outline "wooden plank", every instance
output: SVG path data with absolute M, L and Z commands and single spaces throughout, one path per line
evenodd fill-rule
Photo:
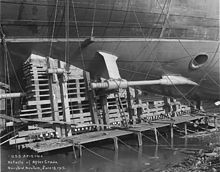
M 60 149 L 70 147 L 74 144 L 73 143 L 65 142 L 59 139 L 53 139 L 44 141 L 40 142 L 34 143 L 25 144 L 25 147 L 28 148 L 29 148 L 39 153 L 47 152 Z
M 21 122 L 25 122 L 23 120 L 12 117 L 4 114 L 0 114 L 0 118 L 4 119 L 15 122 L 20 123 Z
M 51 133 L 56 132 L 54 130 L 49 128 L 47 128 L 43 129 L 32 130 L 24 131 L 19 131 L 18 133 L 18 137 L 23 137 L 35 135 L 43 134 L 47 133 Z
M 40 119 L 42 119 L 42 113 L 41 109 L 40 104 L 36 104 L 36 106 L 39 120 Z M 39 91 L 35 91 L 36 99 L 37 103 L 38 102 L 40 101 L 40 97 L 39 97 L 40 95 Z M 36 85 L 35 84 L 35 89 L 38 90 L 40 89 L 38 84 L 40 83 L 37 81 L 35 81 Z M 33 75 L 35 79 L 38 79 L 38 76 L 37 71 L 34 71 Z
M 54 120 L 50 121 L 46 120 L 46 118 L 41 120 L 37 119 L 32 119 L 24 118 L 20 118 L 21 120 L 31 122 L 47 123 L 50 124 L 61 124 L 65 125 L 63 124 L 67 125 L 71 125 L 73 124 L 69 122 L 59 121 L 52 121 Z
M 60 83 L 60 88 L 61 98 L 62 106 L 63 114 L 63 118 L 65 122 L 71 122 L 70 117 L 70 111 L 68 98 L 67 83 L 67 74 L 65 73 L 63 73 L 61 82 Z M 66 136 L 72 135 L 72 134 L 71 130 L 68 130 L 68 128 L 66 128 Z M 61 67 L 63 67 L 62 65 Z

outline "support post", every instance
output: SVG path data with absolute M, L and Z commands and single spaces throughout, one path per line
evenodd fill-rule
M 215 129 L 218 129 L 217 117 L 215 113 L 214 115 L 214 125 Z
M 155 138 L 156 144 L 158 144 L 158 137 L 157 130 L 158 129 L 154 128 Z
M 137 122 L 140 123 L 141 123 L 141 122 L 142 108 L 141 107 L 137 107 Z
M 173 131 L 173 124 L 170 125 L 171 129 L 171 148 L 173 148 L 173 140 L 174 142 L 173 138 L 174 134 Z
M 91 80 L 90 82 L 90 75 L 89 73 L 84 71 L 83 75 L 84 73 L 84 75 L 86 86 L 89 99 L 90 103 L 90 111 L 92 115 L 93 123 L 97 124 L 97 125 L 99 124 L 98 117 L 97 105 L 95 99 L 95 91 L 91 89 L 90 84 Z M 99 127 L 97 127 L 97 130 L 99 130 Z
M 127 99 L 128 105 L 129 119 L 130 121 L 134 121 L 133 120 L 132 116 L 133 118 L 132 110 L 131 99 L 130 88 L 129 87 L 126 89 L 127 93 Z
M 143 146 L 139 147 L 138 152 L 138 163 L 139 167 L 141 167 L 143 162 L 143 147 L 141 147 Z
M 49 83 L 50 97 L 51 107 L 52 111 L 52 115 L 53 121 L 59 121 L 59 116 L 58 99 L 60 98 L 59 96 L 60 90 L 58 80 L 57 74 L 55 73 L 51 74 L 48 74 Z M 56 132 L 57 132 L 59 137 L 63 136 L 62 135 L 62 130 L 61 132 L 62 128 L 60 127 L 57 126 L 59 125 L 54 125 L 54 128 Z M 48 69 L 56 67 L 56 65 L 52 63 L 50 59 L 48 57 L 47 62 Z
M 170 104 L 171 104 L 170 99 L 169 97 L 164 96 L 163 98 L 164 102 L 164 106 L 165 114 L 169 114 L 170 113 L 172 108 Z
M 73 154 L 76 161 L 77 157 L 75 148 L 75 144 L 74 142 L 72 147 L 73 149 Z
M 184 143 L 185 148 L 189 147 L 188 146 L 188 138 L 186 137 L 185 136 Z
M 155 158 L 159 158 L 158 155 L 158 143 L 155 147 L 155 151 L 154 156 Z
M 138 139 L 138 146 L 141 147 L 142 145 L 142 133 L 140 132 L 137 133 Z
M 107 96 L 105 95 L 103 96 L 101 96 L 101 103 L 103 112 L 103 116 L 102 114 L 104 124 L 109 125 L 109 114 L 107 104 Z
M 173 139 L 173 124 L 171 124 L 170 127 L 171 135 L 171 139 Z
M 71 122 L 70 116 L 70 112 L 68 96 L 67 83 L 67 74 L 68 73 L 64 72 L 61 77 L 61 79 L 59 83 L 60 84 L 60 88 L 61 98 L 63 114 L 63 118 L 65 122 Z M 67 136 L 71 136 L 72 134 L 72 130 L 71 132 L 70 126 L 65 126 L 65 135 Z M 60 67 L 62 68 L 65 67 L 60 65 L 62 65 L 60 61 L 59 63 Z
M 118 157 L 119 153 L 118 155 L 118 149 L 116 149 L 114 153 L 114 161 L 116 165 L 118 165 L 117 162 L 118 164 L 118 159 L 119 155 Z
M 135 98 L 136 104 L 142 104 L 142 102 L 140 98 L 139 90 L 135 88 Z
M 185 135 L 189 134 L 187 132 L 187 123 L 184 123 L 184 131 Z
M 114 150 L 117 151 L 118 149 L 118 138 L 116 137 L 113 138 L 114 144 Z
M 36 83 L 34 84 L 36 97 L 36 102 L 38 102 L 36 106 L 37 109 L 38 119 L 40 119 L 41 121 L 42 117 L 42 111 L 40 103 L 39 105 L 40 99 L 40 93 L 39 89 L 40 91 L 39 80 L 37 71 L 37 67 L 33 66 L 33 76 L 35 80 L 34 82 Z M 54 88 L 54 87 L 55 86 L 51 87 Z
M 82 145 L 78 145 L 79 153 L 79 157 L 82 157 Z

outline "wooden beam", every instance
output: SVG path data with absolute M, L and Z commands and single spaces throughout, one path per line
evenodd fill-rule
M 113 138 L 114 144 L 114 150 L 117 151 L 118 149 L 118 138 L 116 137 Z
M 142 104 L 142 102 L 140 98 L 139 90 L 135 88 L 135 100 L 137 104 Z
M 216 113 L 214 116 L 214 126 L 217 130 L 218 128 L 218 121 Z
M 171 124 L 170 127 L 171 134 L 171 138 L 172 140 L 174 135 L 173 130 L 173 124 Z
M 141 119 L 142 111 L 142 107 L 137 107 L 137 122 L 140 123 L 141 123 Z
M 59 112 L 58 101 L 60 97 L 59 95 L 60 93 L 60 89 L 59 84 L 58 77 L 56 73 L 54 73 L 49 75 L 48 76 L 49 80 L 50 96 L 51 107 L 52 111 L 52 115 L 53 121 L 60 121 L 59 118 Z M 56 61 L 51 60 L 53 59 L 48 58 L 47 61 L 47 65 L 48 69 L 53 68 L 57 68 L 58 64 L 56 64 Z M 61 137 L 62 135 L 62 127 L 57 126 L 59 125 L 54 125 L 54 129 L 58 132 L 58 136 Z
M 140 132 L 137 133 L 138 139 L 138 146 L 141 147 L 142 145 L 142 133 Z
M 127 101 L 128 105 L 129 119 L 131 121 L 133 121 L 133 115 L 132 111 L 131 98 L 130 90 L 129 86 L 126 90 L 127 94 Z
M 15 118 L 4 114 L 0 114 L 0 118 L 11 121 L 18 123 L 24 122 L 22 123 L 27 123 L 27 122 L 21 119 Z
M 109 124 L 109 113 L 107 103 L 107 96 L 105 95 L 100 97 L 101 101 L 102 108 L 103 112 L 103 118 L 104 122 L 103 120 L 104 124 L 110 125 Z
M 184 123 L 184 132 L 186 136 L 188 134 L 187 129 L 187 123 Z
M 114 161 L 117 165 L 118 163 L 119 153 L 118 148 L 116 151 L 115 149 L 114 156 Z
M 173 124 L 170 125 L 171 133 L 171 148 L 173 148 L 174 138 Z
M 23 93 L 3 93 L 5 94 L 0 94 L 0 99 L 5 99 L 16 98 L 23 97 L 27 94 Z
M 82 157 L 82 145 L 78 145 L 79 153 L 79 157 Z
M 28 121 L 29 122 L 36 122 L 41 123 L 56 124 L 69 125 L 73 125 L 69 122 L 59 121 L 56 121 L 52 120 L 54 121 L 49 121 L 37 119 L 32 119 L 24 118 L 20 118 L 20 120 L 22 120 L 24 122 Z
M 156 144 L 158 144 L 158 139 L 157 128 L 154 128 L 155 138 Z
M 98 118 L 97 105 L 95 99 L 95 91 L 90 88 L 90 74 L 88 72 L 84 71 L 83 75 L 84 73 L 84 75 L 86 86 L 87 93 L 90 103 L 89 102 L 90 106 L 90 110 L 93 122 L 94 123 L 97 125 L 99 124 Z M 99 127 L 97 127 L 97 130 L 99 130 Z
M 67 80 L 67 73 L 65 72 L 60 76 L 61 78 L 59 83 L 60 87 L 60 95 L 62 104 L 63 118 L 65 122 L 67 122 L 71 123 L 70 115 L 70 111 L 68 97 Z M 72 135 L 72 131 L 68 129 L 70 128 L 69 126 L 65 126 L 65 134 L 66 136 L 70 136 Z M 62 66 L 61 62 L 59 62 L 59 67 L 60 65 L 61 69 L 65 67 L 63 66 Z
M 13 140 L 15 138 L 19 136 L 17 135 L 15 135 L 15 136 L 8 139 L 1 143 L 0 142 L 0 146 L 8 142 L 9 141 Z
M 42 114 L 41 105 L 38 103 L 41 101 L 40 98 L 40 90 L 39 92 L 40 88 L 38 75 L 37 67 L 32 66 L 34 67 L 32 68 L 33 72 L 33 76 L 35 80 L 34 82 L 34 86 L 36 91 L 35 90 L 36 100 L 37 104 L 36 105 L 38 115 L 38 119 L 42 119 Z
M 75 144 L 74 141 L 72 146 L 73 150 L 73 154 L 76 161 L 77 159 L 76 151 L 75 147 Z

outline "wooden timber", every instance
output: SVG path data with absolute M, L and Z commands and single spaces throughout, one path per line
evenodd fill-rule
M 82 144 L 94 142 L 102 140 L 110 139 L 114 139 L 121 136 L 132 134 L 132 132 L 127 131 L 115 130 L 112 130 L 108 131 L 99 131 L 93 132 L 77 135 L 72 136 L 61 139 L 59 139 L 47 140 L 42 142 L 25 144 L 25 148 L 29 148 L 37 152 L 37 153 L 41 153 L 55 150 L 64 148 L 71 147 L 74 145 L 80 145 Z

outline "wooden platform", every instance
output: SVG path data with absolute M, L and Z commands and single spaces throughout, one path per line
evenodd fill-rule
M 26 148 L 29 148 L 39 153 L 47 152 L 64 148 L 71 147 L 74 145 L 79 145 L 83 144 L 88 143 L 99 141 L 107 139 L 113 139 L 113 138 L 127 135 L 132 134 L 132 132 L 119 130 L 115 129 L 117 130 L 101 131 L 93 132 L 77 135 L 68 137 L 61 139 L 55 139 L 32 143 L 26 144 L 25 145 Z
M 133 134 L 133 132 L 128 131 L 124 131 L 116 129 L 117 130 L 101 131 L 88 133 L 81 135 L 76 135 L 71 137 L 70 139 L 72 139 L 75 144 L 83 144 L 99 141 L 107 139 L 111 139 L 117 137 L 123 136 L 131 134 Z
M 163 119 L 155 121 L 150 124 L 149 123 L 143 124 L 137 124 L 125 129 L 118 129 L 103 131 L 98 131 L 71 136 L 65 138 L 59 139 L 55 139 L 38 142 L 25 144 L 25 147 L 33 150 L 37 152 L 37 153 L 41 153 L 56 150 L 73 146 L 81 145 L 83 144 L 95 142 L 108 139 L 117 139 L 117 137 L 124 136 L 132 134 L 141 134 L 141 132 L 147 131 L 149 130 L 156 129 L 164 127 L 169 126 L 172 124 L 178 124 L 188 122 L 195 120 L 198 120 L 204 117 L 202 116 L 180 116 L 176 117 L 173 117 L 173 120 L 167 119 Z M 142 139 L 139 137 L 142 135 L 138 135 L 138 140 L 140 147 L 142 144 Z
M 182 116 L 172 117 L 173 120 L 169 119 L 165 118 L 167 119 L 163 119 L 152 121 L 151 123 L 147 124 L 139 124 L 133 125 L 133 128 L 126 129 L 129 131 L 138 132 L 143 132 L 149 130 L 155 129 L 156 128 L 160 128 L 164 127 L 169 126 L 172 124 L 178 124 L 187 122 L 195 120 L 198 120 L 204 118 L 204 116 L 196 116 L 184 115 L 186 116 Z

